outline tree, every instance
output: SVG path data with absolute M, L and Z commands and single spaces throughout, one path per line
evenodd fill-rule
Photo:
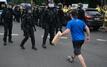
M 30 3 L 30 0 L 6 0 L 9 2 L 16 3 L 16 4 L 28 2 Z
M 40 5 L 46 1 L 44 0 L 34 0 L 32 1 L 38 5 Z

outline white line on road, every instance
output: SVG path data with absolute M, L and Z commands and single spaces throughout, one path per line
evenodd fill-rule
M 95 39 L 98 41 L 103 41 L 103 42 L 107 41 L 107 40 L 103 39 Z
M 19 36 L 19 34 L 12 34 L 12 36 Z M 0 33 L 1 36 L 5 34 L 4 33 Z
M 69 37 L 61 37 L 61 39 L 69 39 Z M 43 35 L 40 37 L 43 38 Z M 50 38 L 50 36 L 47 37 Z

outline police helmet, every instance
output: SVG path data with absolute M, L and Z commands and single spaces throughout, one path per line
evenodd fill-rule
M 83 4 L 82 3 L 78 3 L 78 7 L 82 8 L 83 6 Z

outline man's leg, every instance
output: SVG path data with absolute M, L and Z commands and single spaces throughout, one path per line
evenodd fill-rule
M 8 37 L 9 35 L 8 42 L 13 43 L 12 38 L 12 24 L 10 24 L 9 27 L 9 33 Z
M 46 41 L 49 31 L 50 30 L 46 29 L 45 28 L 44 33 L 42 45 L 43 48 L 46 48 Z
M 83 67 L 87 67 L 83 57 L 81 53 L 80 55 L 77 56 L 82 66 Z
M 74 53 L 74 57 L 77 56 L 82 66 L 82 67 L 86 67 L 86 64 L 83 57 L 81 53 L 81 50 L 82 44 L 85 42 L 82 40 L 74 42 L 73 41 Z
M 8 45 L 7 44 L 7 36 L 8 30 L 7 26 L 4 25 L 4 38 L 3 36 L 4 46 Z
M 55 29 L 54 28 L 50 28 L 50 32 L 49 30 L 50 36 L 50 45 L 55 45 L 53 44 L 52 43 L 52 39 L 53 41 Z
M 37 50 L 37 48 L 35 46 L 35 40 L 34 31 L 31 31 L 30 37 L 31 37 L 32 49 Z
M 20 45 L 21 48 L 24 49 L 25 49 L 24 45 L 27 40 L 28 40 L 29 36 L 26 35 L 24 39 L 22 41 Z
M 87 67 L 83 57 L 82 54 L 78 54 L 80 55 L 68 56 L 68 61 L 72 63 L 73 61 L 74 63 L 74 60 L 77 56 L 82 66 L 83 67 Z

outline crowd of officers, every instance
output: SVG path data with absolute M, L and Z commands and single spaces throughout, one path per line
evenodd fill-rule
M 107 27 L 107 5 L 102 6 L 98 5 L 97 6 L 96 8 L 98 11 L 99 12 L 103 15 L 104 22 L 103 27 Z M 107 30 L 106 29 L 106 31 L 107 31 Z
M 8 45 L 7 44 L 7 40 L 8 38 L 8 42 L 13 43 L 12 38 L 12 34 L 13 20 L 17 22 L 21 23 L 21 30 L 22 30 L 24 34 L 24 38 L 21 43 L 20 46 L 23 49 L 25 49 L 24 45 L 28 39 L 29 38 L 31 38 L 32 48 L 33 50 L 37 50 L 36 46 L 35 45 L 35 40 L 34 31 L 36 31 L 35 25 L 36 25 L 44 29 L 44 34 L 43 38 L 42 47 L 46 49 L 47 48 L 46 45 L 46 40 L 48 36 L 49 33 L 50 35 L 50 41 L 49 39 L 50 45 L 54 46 L 53 45 L 55 44 L 52 44 L 52 40 L 54 37 L 55 33 L 59 32 L 57 31 L 62 31 L 62 27 L 64 23 L 65 25 L 65 21 L 66 22 L 71 19 L 72 18 L 70 18 L 68 13 L 64 13 L 64 11 L 63 11 L 61 6 L 63 5 L 59 4 L 58 5 L 57 7 L 49 7 L 48 5 L 44 4 L 40 7 L 38 6 L 32 6 L 31 8 L 27 7 L 19 6 L 15 6 L 13 10 L 13 8 L 11 4 L 7 4 L 9 5 L 2 5 L 3 9 L 2 15 L 0 16 L 2 16 L 2 20 L 4 27 L 4 38 L 3 36 L 4 46 Z

